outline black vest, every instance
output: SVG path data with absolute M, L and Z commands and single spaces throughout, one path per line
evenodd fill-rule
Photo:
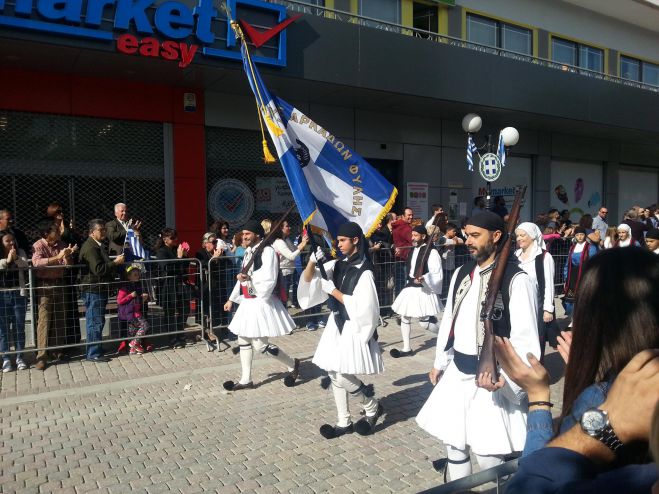
M 408 280 L 407 286 L 417 287 L 421 288 L 421 285 L 416 284 L 413 282 L 414 278 L 409 276 L 411 269 L 411 265 L 413 254 L 413 250 L 408 256 L 406 262 L 406 276 Z M 422 259 L 426 244 L 420 245 L 420 248 L 416 260 L 414 268 L 414 273 L 418 272 Z M 423 264 L 421 274 L 423 275 L 429 272 L 428 262 L 429 256 L 428 257 Z M 431 244 L 430 249 L 435 249 Z
M 505 270 L 500 292 L 502 298 L 503 306 L 501 317 L 497 320 L 493 320 L 493 324 L 495 335 L 503 337 L 510 337 L 510 329 L 511 329 L 509 308 L 511 284 L 515 276 L 524 271 L 517 265 L 515 257 L 515 262 L 508 262 Z M 472 274 L 476 266 L 476 261 L 470 260 L 458 269 L 454 285 L 452 296 L 452 307 L 455 307 L 456 291 L 464 279 Z M 452 331 L 445 350 L 452 348 L 454 337 Z M 459 310 L 462 310 L 462 305 Z
M 538 287 L 538 310 L 539 314 L 542 314 L 544 310 L 544 293 L 545 289 L 544 266 L 544 258 L 547 253 L 547 251 L 543 249 L 541 254 L 535 257 L 535 270 L 537 279 Z M 553 305 L 553 299 L 552 302 Z
M 366 259 L 360 268 L 350 265 L 344 261 L 337 261 L 334 267 L 333 275 L 332 279 L 337 289 L 344 295 L 352 295 L 357 284 L 362 274 L 366 271 L 374 272 L 374 267 L 371 261 Z M 344 304 L 335 299 L 334 297 L 330 296 L 327 303 L 329 308 L 332 312 L 340 334 L 341 333 L 345 322 L 350 319 Z M 377 333 L 373 336 L 377 339 Z

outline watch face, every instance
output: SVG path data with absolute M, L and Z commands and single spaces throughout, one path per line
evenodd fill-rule
M 604 428 L 607 424 L 607 420 L 606 416 L 602 411 L 595 409 L 591 409 L 584 412 L 581 420 L 581 424 L 583 428 L 586 432 L 590 434 L 594 434 L 598 432 Z

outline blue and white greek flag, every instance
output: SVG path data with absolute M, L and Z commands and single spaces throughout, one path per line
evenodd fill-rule
M 473 171 L 473 157 L 474 153 L 478 153 L 478 150 L 471 136 L 471 135 L 468 136 L 467 151 L 467 163 L 468 169 L 469 171 Z
M 498 142 L 497 151 L 497 157 L 498 157 L 500 161 L 502 166 L 505 166 L 506 158 L 506 152 L 502 133 L 500 133 Z
M 350 220 L 360 225 L 366 236 L 373 232 L 394 203 L 398 190 L 375 169 L 340 139 L 282 99 L 270 94 L 265 86 L 255 65 L 249 61 L 244 45 L 241 49 L 246 74 L 275 147 L 303 222 L 329 233 L 334 238 L 340 225 Z
M 132 255 L 132 259 L 129 260 L 129 262 L 135 259 L 142 259 L 140 260 L 148 259 L 147 252 L 144 248 L 139 239 L 132 228 L 128 228 L 126 236 L 126 241 L 130 246 Z

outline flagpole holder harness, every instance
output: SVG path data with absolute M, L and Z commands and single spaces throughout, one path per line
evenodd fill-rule
M 507 155 L 509 148 L 517 144 L 519 140 L 519 132 L 513 127 L 506 127 L 500 131 L 496 152 L 493 152 L 492 134 L 488 134 L 487 139 L 485 144 L 479 147 L 475 144 L 473 134 L 479 132 L 482 126 L 482 121 L 481 117 L 473 113 L 469 113 L 462 119 L 462 128 L 468 134 L 467 151 L 467 163 L 469 171 L 473 171 L 473 158 L 475 153 L 479 157 L 478 168 L 479 173 L 486 182 L 486 209 L 490 209 L 491 193 L 491 183 L 499 178 L 505 165 Z

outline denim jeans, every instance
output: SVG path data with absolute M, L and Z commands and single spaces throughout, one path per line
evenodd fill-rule
M 24 348 L 25 344 L 25 328 L 26 306 L 26 298 L 20 294 L 17 290 L 9 290 L 0 293 L 0 351 L 5 359 L 5 354 L 9 349 L 10 335 L 13 335 L 14 344 L 17 352 L 21 352 Z M 22 353 L 18 353 L 16 357 L 22 357 Z M 10 328 L 14 331 L 10 334 Z
M 101 345 L 93 343 L 102 341 L 102 335 L 105 319 L 106 307 L 109 296 L 105 293 L 96 293 L 86 292 L 82 294 L 83 299 L 86 309 L 86 331 L 87 347 L 86 358 L 94 358 L 102 355 Z
M 395 269 L 395 289 L 394 298 L 401 292 L 407 283 L 407 265 L 405 261 L 396 258 Z

